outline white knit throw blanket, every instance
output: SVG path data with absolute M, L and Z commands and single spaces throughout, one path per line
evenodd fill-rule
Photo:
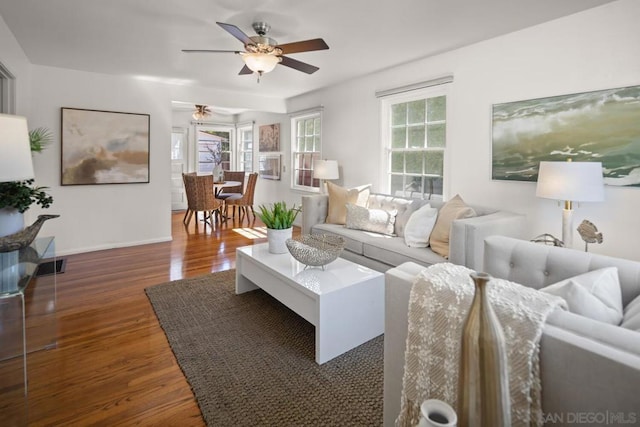
M 427 399 L 441 399 L 456 409 L 457 405 L 459 358 L 463 324 L 472 301 L 475 288 L 468 268 L 447 263 L 439 263 L 425 269 L 417 277 L 411 290 L 408 315 L 408 331 L 401 408 L 401 412 L 396 422 L 396 426 L 415 426 L 420 420 L 420 403 Z M 544 323 L 548 315 L 557 307 L 567 308 L 563 299 L 509 281 L 493 278 L 488 285 L 488 293 L 491 304 L 500 322 L 505 336 L 511 405 L 511 420 L 513 426 L 542 426 L 541 389 L 539 370 L 539 343 Z

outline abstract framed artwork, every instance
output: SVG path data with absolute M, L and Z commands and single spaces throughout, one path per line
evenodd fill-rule
M 280 151 L 280 123 L 268 125 L 263 125 L 259 127 L 259 152 L 275 152 Z
M 278 154 L 271 154 L 267 155 L 259 155 L 259 176 L 264 179 L 275 180 L 280 180 L 281 175 L 280 172 L 281 156 Z
M 150 119 L 150 114 L 143 114 L 71 108 L 61 108 L 61 185 L 72 185 L 149 183 Z
M 539 161 L 565 161 L 570 158 L 574 161 L 602 161 L 605 184 L 616 186 L 631 186 L 640 187 L 640 86 L 633 86 L 492 105 L 492 180 L 537 181 Z

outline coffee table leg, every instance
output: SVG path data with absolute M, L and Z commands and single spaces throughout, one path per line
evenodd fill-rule
M 258 289 L 260 288 L 241 274 L 242 270 L 243 256 L 238 253 L 236 260 L 236 283 L 235 290 L 236 294 L 240 294 Z

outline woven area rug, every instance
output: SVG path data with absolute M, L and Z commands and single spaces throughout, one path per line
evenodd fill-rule
M 383 336 L 376 338 L 322 365 L 315 364 L 315 328 L 262 290 L 234 295 L 235 269 L 196 278 L 175 281 L 147 288 L 146 292 L 180 366 L 192 388 L 206 423 L 211 426 L 382 426 Z

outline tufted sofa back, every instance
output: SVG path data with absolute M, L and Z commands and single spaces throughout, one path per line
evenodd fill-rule
M 623 306 L 627 305 L 633 299 L 640 294 L 640 262 L 628 260 L 569 249 L 544 245 L 502 236 L 491 236 L 485 239 L 484 262 L 484 271 L 493 276 L 518 283 L 538 289 L 565 279 L 590 271 L 612 266 L 617 267 L 622 291 Z

